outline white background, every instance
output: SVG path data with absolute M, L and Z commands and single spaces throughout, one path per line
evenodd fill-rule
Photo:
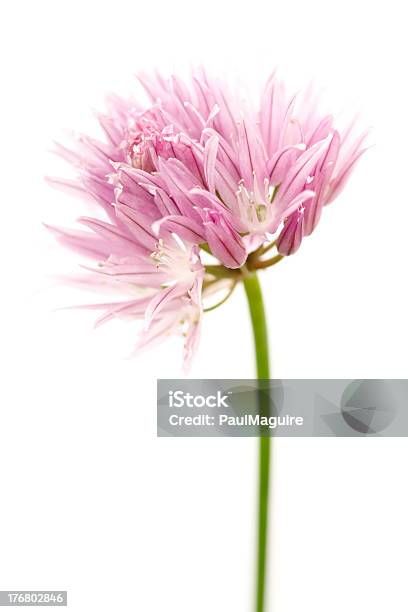
M 56 164 L 46 152 L 53 138 L 64 140 L 62 128 L 95 130 L 90 108 L 102 107 L 105 91 L 132 92 L 135 71 L 157 67 L 184 73 L 189 64 L 203 63 L 254 84 L 276 64 L 296 84 L 313 77 L 336 107 L 360 110 L 366 124 L 374 126 L 372 147 L 339 200 L 326 210 L 320 225 L 297 254 L 262 276 L 267 303 L 275 377 L 407 377 L 407 301 L 406 284 L 408 204 L 406 186 L 407 148 L 406 25 L 402 1 L 275 2 L 177 1 L 56 2 L 42 1 L 2 3 L 1 221 L 1 297 L 0 526 L 0 589 L 68 589 L 70 609 L 76 612 L 134 611 L 149 612 L 244 612 L 251 611 L 256 441 L 241 439 L 157 439 L 155 433 L 155 378 L 180 376 L 181 345 L 177 339 L 134 360 L 125 360 L 137 335 L 132 324 L 117 322 L 93 332 L 93 313 L 51 311 L 57 306 L 87 301 L 87 297 L 53 285 L 46 275 L 76 269 L 78 259 L 57 247 L 40 223 L 70 224 L 82 211 L 79 204 L 44 185 L 43 178 Z M 402 439 L 280 439 L 275 444 L 271 583 L 273 612 L 406 611 L 407 498 L 407 440 Z M 208 378 L 251 377 L 253 358 L 248 318 L 242 292 L 238 292 L 225 307 L 206 316 L 202 344 L 190 376 Z

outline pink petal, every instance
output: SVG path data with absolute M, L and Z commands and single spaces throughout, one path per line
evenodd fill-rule
M 241 237 L 232 227 L 224 217 L 220 213 L 213 211 L 208 211 L 207 219 L 204 223 L 207 242 L 213 255 L 219 259 L 225 266 L 233 269 L 241 267 L 245 262 L 247 255 L 245 245 Z
M 195 221 L 186 217 L 172 215 L 174 216 L 166 216 L 154 223 L 153 229 L 158 236 L 162 230 L 177 234 L 181 239 L 193 244 L 199 244 L 205 241 L 203 227 Z
M 277 246 L 279 253 L 285 255 L 292 255 L 297 251 L 301 243 L 303 236 L 303 212 L 295 213 L 288 218 L 279 236 Z
M 211 193 L 215 193 L 215 165 L 217 156 L 218 144 L 218 139 L 215 135 L 210 137 L 207 141 L 205 145 L 204 152 L 204 169 L 205 175 L 207 182 L 208 188 Z
M 135 211 L 130 207 L 123 205 L 117 205 L 117 215 L 125 224 L 138 244 L 153 252 L 157 240 L 151 228 L 152 224 L 152 219 L 146 215 L 144 215 L 139 211 Z
M 176 284 L 166 288 L 159 292 L 152 298 L 147 307 L 145 313 L 145 329 L 147 330 L 156 316 L 173 300 L 185 294 L 186 290 L 186 286 L 180 282 Z

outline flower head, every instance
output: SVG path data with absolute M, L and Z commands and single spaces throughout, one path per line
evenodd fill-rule
M 291 97 L 275 74 L 267 81 L 256 110 L 245 109 L 223 83 L 200 70 L 187 83 L 177 78 L 139 77 L 151 102 L 144 106 L 115 96 L 107 98 L 108 113 L 97 115 L 105 136 L 103 142 L 83 135 L 77 136 L 74 151 L 58 146 L 58 153 L 77 168 L 78 177 L 75 182 L 52 178 L 53 185 L 91 196 L 101 214 L 78 219 L 85 230 L 52 229 L 61 243 L 94 261 L 88 266 L 94 278 L 92 283 L 119 289 L 128 297 L 125 301 L 92 305 L 104 311 L 98 322 L 103 322 L 117 316 L 146 319 L 137 349 L 157 342 L 171 333 L 180 332 L 184 337 L 184 358 L 187 365 L 198 344 L 202 316 L 208 299 L 229 294 L 243 275 L 254 269 L 266 267 L 297 251 L 304 237 L 311 234 L 319 221 L 323 207 L 338 196 L 362 153 L 365 134 L 359 133 L 354 122 L 342 133 L 336 128 L 333 116 L 319 116 L 316 103 L 309 93 Z M 274 247 L 278 254 L 265 261 L 265 253 Z

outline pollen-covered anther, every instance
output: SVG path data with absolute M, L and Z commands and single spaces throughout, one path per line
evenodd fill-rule
M 154 261 L 157 268 L 159 268 L 162 263 L 163 263 L 164 254 L 164 243 L 163 239 L 160 238 L 156 244 L 155 243 L 156 251 L 154 251 L 150 254 L 150 258 Z

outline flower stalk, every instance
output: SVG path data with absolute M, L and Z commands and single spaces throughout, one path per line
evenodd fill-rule
M 268 522 L 271 460 L 271 437 L 262 435 L 260 431 L 258 457 L 258 516 L 257 549 L 256 590 L 256 601 L 255 608 L 256 612 L 265 612 L 267 564 L 268 530 Z M 258 277 L 254 271 L 243 278 L 243 282 L 246 293 L 252 325 L 255 349 L 257 377 L 259 382 L 259 396 L 260 410 L 263 415 L 268 416 L 271 410 L 270 402 L 268 393 L 262 393 L 262 381 L 269 380 L 270 376 L 266 317 L 261 288 Z
M 259 260 L 254 263 L 254 269 L 259 270 L 257 269 L 262 269 L 270 267 L 274 265 L 280 261 L 284 258 L 284 255 L 278 254 L 273 257 L 267 260 Z

